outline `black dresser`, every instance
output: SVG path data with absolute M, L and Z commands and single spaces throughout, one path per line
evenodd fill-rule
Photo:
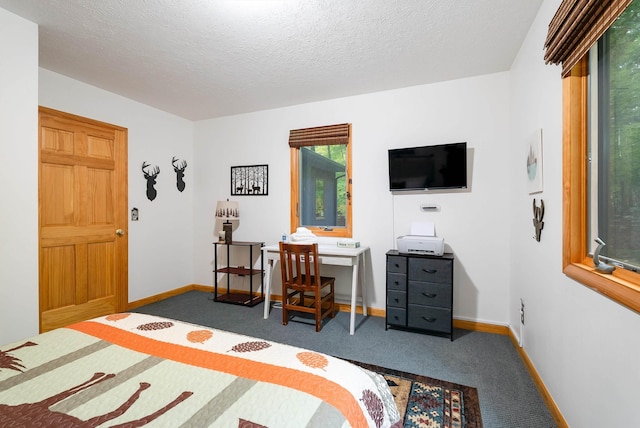
M 396 250 L 391 250 L 387 252 L 386 307 L 386 327 L 413 330 L 424 333 L 449 336 L 453 341 L 453 254 L 447 252 L 442 256 L 421 255 L 400 253 Z

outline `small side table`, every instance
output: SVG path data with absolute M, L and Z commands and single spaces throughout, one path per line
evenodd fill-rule
M 229 244 L 222 242 L 214 242 L 214 301 L 219 302 L 252 307 L 264 301 L 264 263 L 261 249 L 264 245 L 264 242 L 255 242 L 235 241 Z M 248 267 L 230 265 L 230 250 L 231 246 L 248 247 L 249 253 L 249 259 Z M 231 275 L 245 276 L 249 276 L 249 293 L 241 292 L 232 292 L 230 289 L 230 281 Z M 218 266 L 218 246 L 225 246 L 226 250 L 227 262 L 226 266 Z M 219 295 L 218 286 L 218 274 L 227 274 L 226 292 Z M 254 295 L 253 280 L 255 275 L 260 275 L 260 290 L 259 294 Z M 254 249 L 257 249 L 260 259 L 260 269 L 253 269 L 253 261 Z

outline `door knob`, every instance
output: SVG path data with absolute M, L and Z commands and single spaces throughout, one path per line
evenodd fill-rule
M 121 236 L 123 236 L 125 233 L 126 232 L 122 229 L 117 229 L 116 231 L 116 235 Z

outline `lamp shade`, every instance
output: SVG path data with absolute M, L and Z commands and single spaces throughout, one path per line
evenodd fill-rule
M 230 201 L 218 201 L 216 209 L 216 218 L 222 219 L 226 221 L 235 220 L 239 220 L 239 203 L 236 201 Z

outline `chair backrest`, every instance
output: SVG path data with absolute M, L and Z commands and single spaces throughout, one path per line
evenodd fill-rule
M 305 288 L 312 289 L 319 286 L 320 281 L 319 264 L 317 261 L 318 247 L 317 243 L 309 244 L 296 244 L 279 242 L 280 260 L 283 286 L 285 283 L 296 288 Z

